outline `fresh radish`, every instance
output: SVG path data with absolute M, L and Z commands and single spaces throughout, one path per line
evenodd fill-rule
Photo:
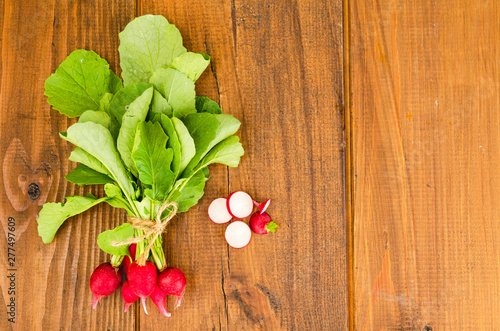
M 217 224 L 221 224 L 229 222 L 232 218 L 231 214 L 228 212 L 227 205 L 227 199 L 223 198 L 218 198 L 214 200 L 213 200 L 211 204 L 209 205 L 208 210 L 208 215 L 211 221 L 212 221 Z
M 236 191 L 231 194 L 227 199 L 227 209 L 230 214 L 231 215 L 236 218 L 241 219 L 245 218 L 251 215 L 253 208 L 253 200 L 250 195 L 245 192 L 241 191 Z
M 262 214 L 266 211 L 270 204 L 271 200 L 272 199 L 267 199 L 264 203 L 260 204 L 258 202 L 254 201 L 253 200 L 254 205 L 258 207 L 260 212 L 260 214 Z
M 130 287 L 128 280 L 126 280 L 123 284 L 122 286 L 121 293 L 123 299 L 125 303 L 125 310 L 124 310 L 126 313 L 130 305 L 139 299 L 139 296 L 138 296 L 134 293 Z
M 163 292 L 168 295 L 173 295 L 177 296 L 176 308 L 180 306 L 182 300 L 183 294 L 186 284 L 186 278 L 184 274 L 180 269 L 173 267 L 168 267 L 159 274 L 158 279 L 158 285 Z
M 157 284 L 152 294 L 150 296 L 152 300 L 159 310 L 161 314 L 162 314 L 167 317 L 169 317 L 172 315 L 167 311 L 166 306 L 166 293 L 161 290 Z
M 142 304 L 144 309 L 147 315 L 145 300 L 154 290 L 156 285 L 157 279 L 157 270 L 154 264 L 148 261 L 144 266 L 140 266 L 135 262 L 129 266 L 127 275 L 130 286 L 133 292 L 141 298 Z
M 113 293 L 119 288 L 122 278 L 121 273 L 110 264 L 112 263 L 103 263 L 96 268 L 93 272 L 90 278 L 90 288 L 93 294 L 93 304 L 92 308 L 95 309 L 100 299 Z
M 275 232 L 275 231 L 278 226 L 277 224 L 273 222 L 269 214 L 264 212 L 265 213 L 263 213 L 255 212 L 250 219 L 250 227 L 253 232 L 257 234 L 266 234 L 270 232 Z
M 128 268 L 132 262 L 133 261 L 135 260 L 136 246 L 137 244 L 134 243 L 129 246 L 129 252 L 132 258 L 132 261 L 129 256 L 125 256 L 122 265 L 126 275 L 128 271 Z
M 250 229 L 248 225 L 241 221 L 235 221 L 228 225 L 225 232 L 225 238 L 227 242 L 231 247 L 236 248 L 242 248 L 246 246 L 250 242 L 252 234 Z

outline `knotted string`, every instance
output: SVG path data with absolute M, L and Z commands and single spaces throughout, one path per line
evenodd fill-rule
M 169 222 L 176 214 L 178 206 L 175 202 L 170 202 L 165 204 L 159 209 L 155 220 L 143 219 L 136 217 L 129 217 L 128 221 L 134 229 L 142 230 L 145 232 L 144 235 L 138 237 L 134 237 L 122 242 L 113 241 L 111 245 L 116 247 L 140 242 L 148 237 L 153 236 L 149 240 L 149 244 L 136 260 L 139 265 L 145 265 L 147 257 L 155 241 L 165 230 Z M 173 209 L 170 213 L 167 218 L 162 221 L 161 218 L 162 213 L 169 207 L 173 207 Z

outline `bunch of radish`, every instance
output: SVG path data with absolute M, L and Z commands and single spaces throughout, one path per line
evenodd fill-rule
M 121 286 L 126 309 L 140 297 L 145 308 L 145 298 L 150 297 L 163 315 L 170 316 L 166 309 L 166 295 L 175 295 L 179 306 L 187 279 L 179 269 L 168 267 L 162 244 L 162 237 L 171 219 L 195 206 L 204 194 L 205 183 L 209 178 L 209 166 L 220 164 L 237 168 L 245 152 L 239 138 L 236 134 L 242 124 L 238 119 L 222 110 L 217 102 L 196 92 L 196 82 L 210 64 L 210 55 L 190 52 L 184 47 L 181 32 L 162 15 L 144 15 L 134 19 L 118 34 L 121 77 L 114 72 L 106 60 L 93 51 L 84 49 L 73 50 L 44 83 L 44 93 L 53 109 L 73 120 L 65 132 L 60 132 L 60 137 L 76 147 L 68 156 L 74 167 L 65 177 L 66 181 L 82 187 L 105 185 L 98 191 L 100 198 L 92 194 L 67 196 L 60 202 L 46 201 L 37 217 L 38 233 L 44 243 L 51 243 L 65 221 L 102 203 L 121 209 L 124 222 L 111 229 L 105 229 L 97 238 L 97 244 L 101 250 L 111 256 L 110 261 L 97 267 L 90 278 L 94 309 L 102 298 L 111 295 Z M 241 206 L 232 207 L 238 215 L 249 208 L 247 201 Z
M 176 308 L 180 306 L 183 294 L 186 284 L 186 278 L 184 274 L 180 269 L 172 267 L 168 267 L 159 273 L 154 263 L 148 261 L 141 267 L 135 260 L 135 253 L 136 245 L 132 244 L 129 248 L 131 259 L 127 255 L 121 264 L 124 273 L 127 279 L 123 282 L 121 292 L 122 297 L 125 303 L 125 312 L 127 312 L 129 306 L 140 298 L 145 312 L 147 314 L 145 301 L 147 297 L 151 298 L 153 302 L 158 308 L 161 314 L 167 317 L 171 316 L 166 307 L 166 295 L 173 295 L 177 297 Z M 100 299 L 110 295 L 117 290 L 122 282 L 122 273 L 119 266 L 114 266 L 108 262 L 100 265 L 95 269 L 90 279 L 90 287 L 93 294 L 93 309 L 95 309 Z
M 227 227 L 225 233 L 225 238 L 228 244 L 234 248 L 242 248 L 248 245 L 252 236 L 252 231 L 257 234 L 266 234 L 270 232 L 276 232 L 277 224 L 273 222 L 270 216 L 266 211 L 270 204 L 271 200 L 267 199 L 264 203 L 260 204 L 253 200 L 248 193 L 241 191 L 235 191 L 226 198 L 218 198 L 212 201 L 208 208 L 208 215 L 211 221 L 217 224 L 224 224 L 234 219 L 244 219 L 250 216 L 254 210 L 254 205 L 260 210 L 252 214 L 250 221 L 250 225 L 240 220 L 231 222 Z

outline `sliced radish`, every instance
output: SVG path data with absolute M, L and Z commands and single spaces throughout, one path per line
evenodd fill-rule
M 250 242 L 252 234 L 250 229 L 248 225 L 241 221 L 235 221 L 228 225 L 225 232 L 225 237 L 227 242 L 231 247 L 236 248 L 242 248 L 246 246 Z
M 262 214 L 266 211 L 270 204 L 271 200 L 272 199 L 267 199 L 264 203 L 260 204 L 258 202 L 254 201 L 253 200 L 254 205 L 258 207 L 260 212 L 260 214 Z
M 232 218 L 231 214 L 228 212 L 227 205 L 227 200 L 224 198 L 218 198 L 214 200 L 213 200 L 211 204 L 209 205 L 208 210 L 208 215 L 211 221 L 212 221 L 217 224 L 221 224 L 229 222 Z
M 253 210 L 253 201 L 251 197 L 246 192 L 240 191 L 236 191 L 231 194 L 227 199 L 227 209 L 230 214 L 234 217 L 240 219 L 246 218 L 246 217 L 250 216 Z

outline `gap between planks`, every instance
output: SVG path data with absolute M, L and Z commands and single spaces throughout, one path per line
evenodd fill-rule
M 350 0 L 343 0 L 343 20 L 342 24 L 343 30 L 343 61 L 344 65 L 343 69 L 344 95 L 344 126 L 346 150 L 344 154 L 345 160 L 345 166 L 346 224 L 347 248 L 347 269 L 348 291 L 348 326 L 349 330 L 355 330 L 354 321 L 355 304 L 354 299 L 354 214 L 353 216 L 354 208 L 353 192 L 354 188 L 353 155 L 352 141 L 353 123 L 351 107 L 351 87 L 350 46 L 351 42 L 350 33 Z

